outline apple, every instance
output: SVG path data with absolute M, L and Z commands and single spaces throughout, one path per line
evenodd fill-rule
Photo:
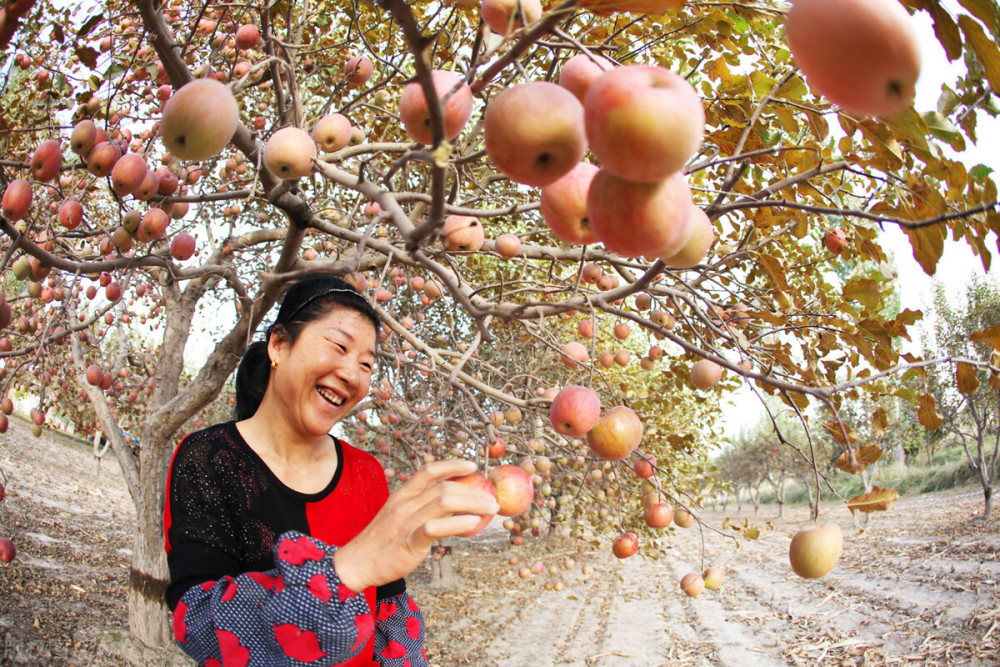
M 841 228 L 836 228 L 826 232 L 823 239 L 824 244 L 829 252 L 839 255 L 847 244 L 847 240 L 845 232 Z
M 920 49 L 914 21 L 898 0 L 794 0 L 786 15 L 785 26 L 790 51 L 809 84 L 831 101 L 852 113 L 876 116 L 891 116 L 907 108 L 915 93 L 915 85 L 920 73 Z
M 136 231 L 136 239 L 142 243 L 148 243 L 162 236 L 165 232 L 169 224 L 170 219 L 166 212 L 158 208 L 150 208 L 143 216 Z
M 4 397 L 0 402 L 0 410 L 4 415 L 8 415 L 12 414 L 14 406 L 12 399 L 8 397 Z
M 186 260 L 193 256 L 196 246 L 195 238 L 190 234 L 183 232 L 175 235 L 171 243 L 170 250 L 171 256 L 180 261 Z
M 100 366 L 93 364 L 87 367 L 85 375 L 88 383 L 93 386 L 98 386 L 101 382 L 103 378 L 103 370 Z
M 568 173 L 582 159 L 586 146 L 583 125 L 583 107 L 571 93 L 556 84 L 543 81 L 534 81 L 506 88 L 489 103 L 484 114 L 484 137 L 487 154 L 496 167 L 515 182 L 536 187 L 549 185 Z M 543 117 L 546 122 L 537 122 Z
M 683 528 L 688 528 L 695 524 L 695 517 L 687 510 L 683 508 L 679 508 L 675 510 L 673 519 L 676 526 Z
M 279 178 L 293 180 L 308 176 L 313 170 L 313 160 L 317 155 L 317 147 L 311 136 L 303 130 L 292 125 L 281 129 L 274 133 L 266 143 L 263 153 L 263 162 L 270 172 Z
M 230 143 L 239 122 L 239 105 L 231 90 L 224 84 L 212 78 L 203 78 L 189 82 L 176 91 L 164 104 L 159 131 L 167 150 L 175 157 L 182 160 L 204 160 L 218 155 Z
M 11 562 L 16 556 L 16 549 L 13 543 L 8 539 L 4 538 L 0 538 L 0 561 L 5 562 Z
M 26 180 L 21 178 L 17 178 L 10 181 L 5 189 L 0 205 L 0 209 L 5 217 L 9 220 L 13 222 L 20 220 L 24 218 L 31 206 L 33 195 L 30 183 Z
M 83 156 L 88 155 L 96 143 L 98 129 L 95 123 L 89 119 L 85 119 L 78 122 L 74 127 L 71 133 L 70 140 L 70 147 L 72 151 L 78 155 Z
M 350 143 L 351 125 L 347 117 L 338 113 L 331 113 L 320 118 L 313 127 L 311 134 L 313 140 L 326 152 L 335 152 L 345 147 Z
M 637 459 L 633 465 L 633 469 L 637 477 L 644 479 L 648 479 L 654 476 L 655 472 L 655 467 L 657 462 L 655 456 L 651 454 L 643 454 Z
M 696 597 L 705 589 L 705 583 L 701 575 L 694 573 L 688 573 L 681 578 L 680 585 L 681 590 L 689 597 Z
M 613 332 L 614 336 L 620 340 L 626 340 L 629 336 L 631 332 L 628 324 L 624 322 L 620 322 L 613 327 Z
M 701 359 L 693 364 L 690 370 L 690 379 L 693 386 L 700 390 L 707 390 L 712 388 L 721 380 L 722 372 L 722 367 L 717 363 L 708 359 Z
M 30 167 L 33 177 L 40 182 L 48 182 L 53 180 L 59 173 L 62 162 L 62 158 L 61 149 L 58 142 L 54 140 L 45 140 L 38 145 L 33 153 L 30 163 Z
M 580 53 L 568 59 L 562 67 L 558 79 L 558 84 L 564 87 L 571 92 L 583 103 L 586 94 L 593 82 L 603 74 L 615 67 L 614 63 L 600 55 L 585 53 Z
M 122 156 L 122 150 L 118 145 L 107 141 L 95 145 L 87 157 L 87 167 L 90 172 L 96 176 L 101 177 L 108 176 L 117 162 Z
M 375 70 L 372 62 L 366 55 L 356 55 L 348 60 L 344 68 L 345 78 L 348 83 L 353 86 L 362 86 L 369 80 Z
M 682 77 L 663 67 L 648 65 L 629 65 L 606 72 L 593 82 L 584 100 L 586 133 L 590 148 L 603 169 L 627 181 L 646 183 L 658 182 L 682 170 L 685 164 L 699 149 L 704 135 L 705 114 L 702 101 L 692 86 Z
M 105 296 L 109 302 L 117 302 L 121 298 L 122 292 L 120 285 L 116 282 L 110 282 L 105 288 Z
M 121 253 L 126 253 L 132 248 L 134 237 L 125 227 L 116 227 L 111 236 L 111 242 L 116 249 Z
M 136 153 L 125 153 L 115 164 L 111 172 L 112 189 L 120 197 L 132 194 L 139 188 L 149 171 L 148 166 L 142 156 Z
M 633 533 L 629 532 L 623 532 L 613 541 L 612 550 L 615 556 L 621 559 L 630 557 L 636 553 L 639 545 L 637 536 Z
M 179 179 L 167 166 L 160 166 L 155 172 L 158 178 L 158 193 L 162 195 L 167 196 L 174 194 L 179 189 Z
M 587 198 L 591 182 L 598 171 L 598 167 L 581 161 L 566 174 L 554 182 L 541 188 L 540 209 L 545 220 L 554 235 L 564 242 L 576 244 L 589 244 L 596 243 L 598 239 L 590 227 L 587 209 Z
M 580 365 L 585 364 L 589 359 L 589 354 L 586 348 L 580 343 L 575 341 L 565 344 L 561 349 L 560 354 L 560 358 L 564 365 L 570 368 L 576 368 Z
M 257 46 L 261 39 L 261 35 L 258 27 L 253 24 L 244 24 L 237 29 L 235 35 L 235 44 L 238 49 L 247 50 L 251 49 Z
M 436 94 L 440 100 L 444 119 L 444 139 L 451 140 L 459 134 L 471 116 L 473 101 L 471 89 L 457 74 L 443 70 L 434 70 L 430 73 Z M 429 146 L 433 144 L 433 139 L 427 101 L 422 87 L 418 81 L 412 81 L 405 86 L 399 100 L 399 116 L 407 133 L 416 141 Z
M 522 419 L 522 414 L 519 408 L 515 406 L 512 406 L 504 412 L 504 418 L 507 423 L 511 425 L 517 425 Z
M 500 437 L 496 437 L 493 442 L 489 442 L 485 444 L 485 449 L 489 458 L 498 458 L 504 455 L 506 449 L 504 440 Z
M 138 187 L 133 192 L 133 196 L 140 201 L 147 201 L 159 192 L 159 178 L 154 170 L 148 168 L 146 174 Z
M 582 437 L 595 426 L 600 418 L 600 398 L 596 391 L 589 388 L 577 385 L 567 385 L 555 397 L 550 407 L 550 421 L 554 430 L 563 435 L 573 438 Z
M 496 495 L 500 508 L 498 515 L 511 517 L 521 514 L 530 508 L 534 497 L 534 486 L 530 476 L 519 466 L 507 464 L 495 467 L 490 473 L 489 480 L 496 489 Z
M 602 367 L 607 369 L 612 367 L 615 363 L 615 355 L 610 352 L 603 352 L 599 358 L 599 362 Z
M 661 255 L 660 258 L 669 268 L 682 269 L 692 268 L 702 261 L 715 238 L 714 228 L 706 213 L 699 206 L 693 205 L 690 208 L 690 217 L 691 235 L 686 243 L 675 253 L 669 256 Z
M 482 490 L 488 493 L 496 499 L 498 494 L 492 484 L 480 472 L 475 472 L 464 476 L 451 478 L 451 481 L 469 485 Z M 458 535 L 458 537 L 471 537 L 481 532 L 491 521 L 494 515 L 482 515 L 480 522 L 476 527 L 469 531 Z
M 790 563 L 793 570 L 798 576 L 805 578 L 820 578 L 826 575 L 836 564 L 840 556 L 843 546 L 843 532 L 838 524 L 827 524 L 803 529 L 797 532 L 790 543 L 789 552 Z
M 483 21 L 493 32 L 504 36 L 536 21 L 541 17 L 542 9 L 540 0 L 481 0 L 481 14 Z
M 681 249 L 691 236 L 692 230 L 690 190 L 682 174 L 678 172 L 663 181 L 655 183 L 638 183 L 624 180 L 601 168 L 593 179 L 588 192 L 588 212 L 590 225 L 594 233 L 608 250 L 630 258 L 646 255 L 673 255 Z
M 484 241 L 484 230 L 478 219 L 471 216 L 452 215 L 445 218 L 441 233 L 444 238 L 444 245 L 447 250 L 454 252 L 460 251 L 465 252 L 474 252 L 480 249 Z
M 496 238 L 494 245 L 496 252 L 502 257 L 506 259 L 510 259 L 518 255 L 520 251 L 521 245 L 520 239 L 515 234 L 505 233 Z
M 669 504 L 660 502 L 656 502 L 646 506 L 644 512 L 644 520 L 649 527 L 656 528 L 664 528 L 670 525 L 674 516 L 673 510 Z
M 614 355 L 614 362 L 618 365 L 622 367 L 626 367 L 630 363 L 631 357 L 630 353 L 626 350 L 622 349 L 617 351 Z
M 724 579 L 724 569 L 713 567 L 708 567 L 702 574 L 702 578 L 704 583 L 704 587 L 710 590 L 716 590 L 720 588 Z
M 590 319 L 580 320 L 578 324 L 578 334 L 582 337 L 590 339 L 594 337 L 595 328 L 594 321 Z
M 637 414 L 631 409 L 625 406 L 618 406 L 613 408 L 600 418 L 593 428 L 587 434 L 587 442 L 592 452 L 600 458 L 605 460 L 614 461 L 620 460 L 628 456 L 636 450 L 641 441 L 643 434 L 643 426 Z

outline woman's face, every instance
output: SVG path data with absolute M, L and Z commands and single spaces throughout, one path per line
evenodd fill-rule
M 364 316 L 351 308 L 336 307 L 324 317 L 306 325 L 293 344 L 275 335 L 271 336 L 268 348 L 270 358 L 277 362 L 277 367 L 272 369 L 268 389 L 284 415 L 304 437 L 317 437 L 325 434 L 368 394 L 375 361 L 376 332 L 371 322 Z

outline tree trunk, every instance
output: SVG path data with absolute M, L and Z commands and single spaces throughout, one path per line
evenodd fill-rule
M 984 487 L 984 507 L 983 520 L 987 521 L 991 518 L 992 502 L 992 486 L 988 485 Z
M 456 581 L 453 569 L 453 550 L 454 538 L 445 538 L 437 543 L 432 549 L 431 553 L 432 557 L 431 566 L 431 583 L 432 587 L 448 588 L 454 585 Z
M 905 467 L 906 465 L 904 448 L 901 442 L 897 443 L 893 449 L 893 457 L 895 462 L 902 467 Z

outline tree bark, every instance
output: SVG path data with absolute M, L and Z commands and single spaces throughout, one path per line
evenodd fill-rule
M 453 550 L 454 538 L 445 538 L 432 548 L 431 575 L 431 583 L 432 587 L 446 588 L 454 585 L 456 581 L 453 569 Z

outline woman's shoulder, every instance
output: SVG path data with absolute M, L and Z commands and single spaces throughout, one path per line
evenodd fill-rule
M 203 464 L 208 464 L 219 457 L 238 452 L 241 448 L 241 439 L 235 426 L 235 422 L 231 421 L 208 427 L 188 434 L 183 437 L 175 452 L 172 465 Z

